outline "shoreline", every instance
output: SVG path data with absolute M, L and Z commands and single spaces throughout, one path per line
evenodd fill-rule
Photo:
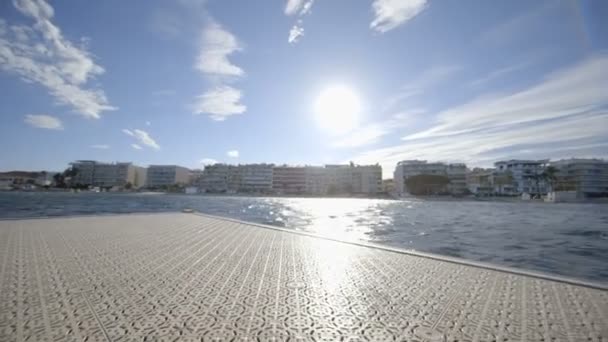
M 261 198 L 328 199 L 357 199 L 380 200 L 403 201 L 454 202 L 480 202 L 503 203 L 535 203 L 558 204 L 553 202 L 546 202 L 540 199 L 528 200 L 523 200 L 517 196 L 491 196 L 485 197 L 440 195 L 432 196 L 417 196 L 397 197 L 385 194 L 375 196 L 353 195 L 335 195 L 331 196 L 327 195 L 322 196 L 312 195 L 266 194 L 242 193 L 227 194 L 225 193 L 199 193 L 189 194 L 181 192 L 151 191 L 118 191 L 102 192 L 84 191 L 74 192 L 70 190 L 62 189 L 51 189 L 42 191 L 22 190 L 0 190 L 0 193 L 27 193 L 31 194 L 62 193 L 78 195 L 136 195 L 147 196 L 174 195 L 196 197 L 231 197 L 254 198 Z M 608 204 L 608 198 L 594 198 L 569 202 L 558 202 L 561 204 L 567 203 L 576 204 Z

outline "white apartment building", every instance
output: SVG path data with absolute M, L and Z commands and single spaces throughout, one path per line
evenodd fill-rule
M 268 193 L 272 192 L 273 186 L 273 164 L 246 164 L 238 166 L 240 179 L 239 191 L 245 192 L 262 193 Z
M 184 185 L 188 184 L 189 180 L 190 170 L 184 167 L 179 166 L 175 165 L 149 165 L 147 172 L 147 187 L 154 187 L 174 185 Z
M 326 195 L 328 190 L 328 176 L 325 168 L 318 166 L 306 166 L 305 169 L 306 189 L 306 193 L 313 195 Z
M 328 194 L 344 194 L 351 193 L 353 189 L 352 182 L 352 169 L 353 165 L 332 164 L 334 165 L 325 165 L 324 171 L 325 169 L 328 191 L 327 189 Z
M 549 160 L 509 160 L 507 161 L 499 161 L 495 163 L 495 192 L 505 194 L 514 195 L 526 193 L 533 194 L 547 194 L 547 184 L 541 177 Z M 511 185 L 500 180 L 511 178 Z
M 274 192 L 280 194 L 302 194 L 306 192 L 307 188 L 306 168 L 304 167 L 284 166 L 275 166 L 273 169 L 272 187 Z
M 87 160 L 72 162 L 71 164 L 77 171 L 76 175 L 71 181 L 74 185 L 97 186 L 106 188 L 115 187 L 124 187 L 129 185 L 135 188 L 144 186 L 146 178 L 145 168 L 134 165 L 130 162 L 114 163 L 106 163 Z
M 449 180 L 448 191 L 452 194 L 459 195 L 464 195 L 467 191 L 466 175 L 467 169 L 466 165 L 462 163 L 455 163 L 453 164 L 448 164 L 446 167 L 446 173 Z
M 357 165 L 351 168 L 351 191 L 355 194 L 377 194 L 383 192 L 382 179 L 382 169 L 380 165 Z
M 577 198 L 594 197 L 604 197 L 608 196 L 608 161 L 600 159 L 576 159 L 565 159 L 549 163 L 557 169 L 556 180 L 554 186 L 558 190 L 561 188 L 577 191 Z
M 231 177 L 239 167 L 225 164 L 206 165 L 202 175 L 196 183 L 199 188 L 205 192 L 210 193 L 225 193 L 232 189 L 234 191 L 238 190 L 239 184 L 238 180 L 234 185 L 234 179 L 231 183 Z
M 429 163 L 425 160 L 405 160 L 398 163 L 394 172 L 394 177 L 395 189 L 397 194 L 407 194 L 408 192 L 406 182 L 409 177 L 420 175 L 434 175 L 445 176 L 449 178 L 447 170 L 449 166 L 444 163 L 438 162 Z M 461 166 L 455 166 L 452 170 L 454 178 L 458 180 L 458 187 L 461 187 L 460 174 Z M 463 166 L 466 171 L 466 165 L 462 164 L 454 164 Z

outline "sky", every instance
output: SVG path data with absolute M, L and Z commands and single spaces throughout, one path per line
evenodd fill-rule
M 196 169 L 213 162 L 318 165 L 352 161 L 362 164 L 382 164 L 384 177 L 390 177 L 397 161 L 409 159 L 466 163 L 470 166 L 491 166 L 496 160 L 583 157 L 608 158 L 608 20 L 608 1 L 599 0 L 503 1 L 365 0 L 278 0 L 74 1 L 17 0 L 0 1 L 0 170 L 63 170 L 73 160 L 130 161 L 138 165 L 177 164 Z M 350 96 L 329 96 L 331 103 L 319 109 L 320 96 L 335 88 L 346 89 Z M 356 111 L 335 117 L 327 108 L 337 112 Z M 334 125 L 324 125 L 330 115 Z

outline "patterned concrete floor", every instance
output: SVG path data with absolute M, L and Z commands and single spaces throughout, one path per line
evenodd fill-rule
M 355 245 L 191 214 L 178 213 L 0 221 L 0 341 L 393 341 L 606 341 L 608 337 L 608 291 L 547 280 Z

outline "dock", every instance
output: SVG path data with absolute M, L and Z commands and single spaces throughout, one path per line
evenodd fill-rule
M 370 341 L 608 341 L 608 292 L 606 284 L 591 283 L 432 255 L 359 243 L 343 242 L 290 230 L 193 213 L 154 213 L 97 216 L 4 220 L 0 221 L 0 341 Z

